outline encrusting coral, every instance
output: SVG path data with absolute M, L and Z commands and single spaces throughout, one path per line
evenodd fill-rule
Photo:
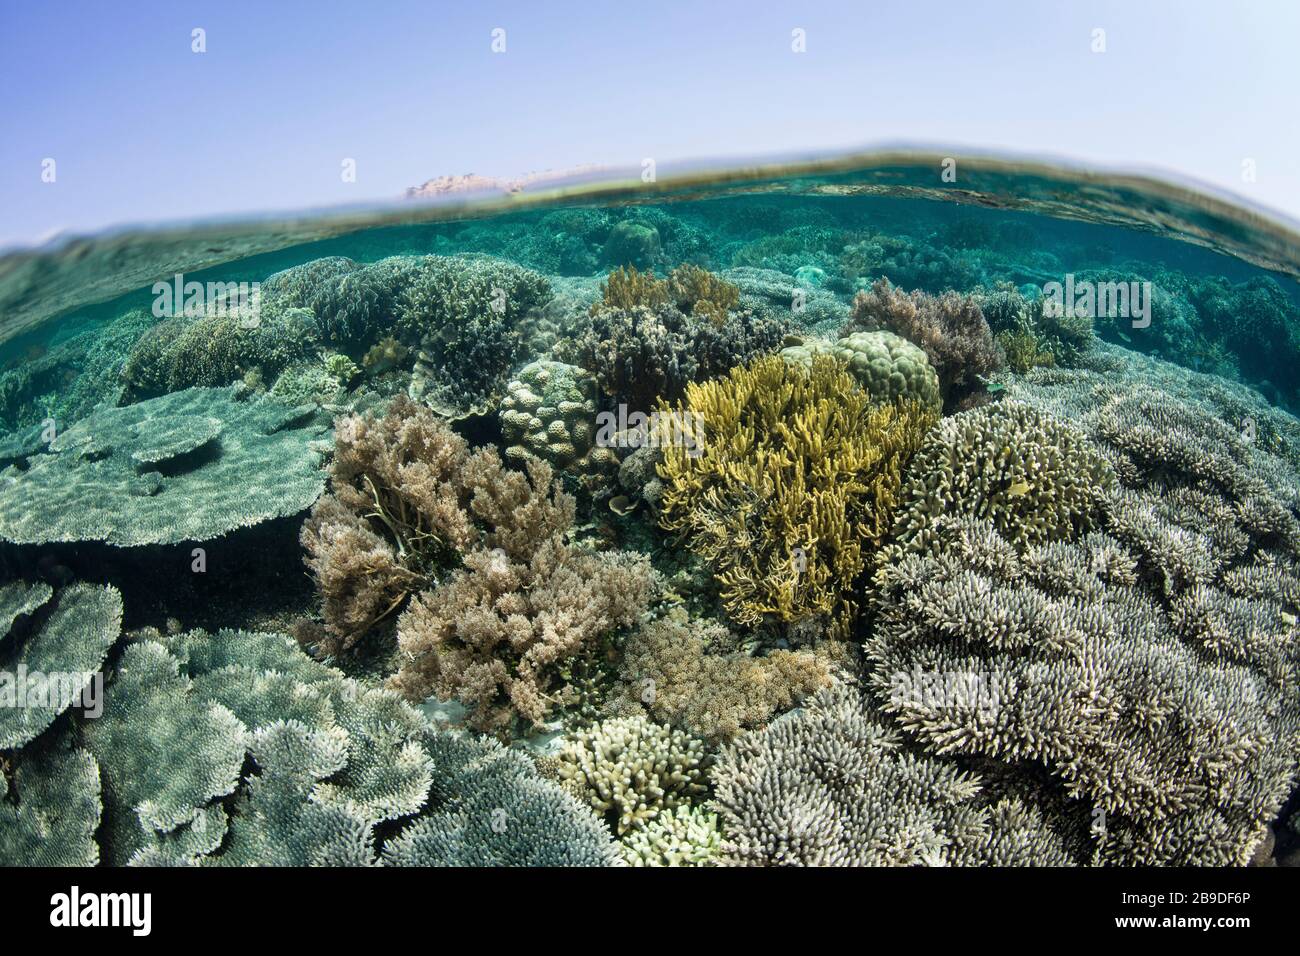
M 787 624 L 822 618 L 836 634 L 846 632 L 856 611 L 853 592 L 871 547 L 887 532 L 890 514 L 897 501 L 903 468 L 935 416 L 914 403 L 876 404 L 834 358 L 815 355 L 808 369 L 768 355 L 717 380 L 689 386 L 683 404 L 661 410 L 661 420 L 684 434 L 661 434 L 663 492 L 660 522 L 666 529 L 683 532 L 691 549 L 713 565 L 728 612 L 741 625 L 755 625 L 768 618 Z
M 44 453 L 31 455 L 24 470 L 15 465 L 0 472 L 0 537 L 21 544 L 61 541 L 101 541 L 124 546 L 210 540 L 235 529 L 305 510 L 318 498 L 325 482 L 315 441 L 328 438 L 328 427 L 315 419 L 312 408 L 290 408 L 267 397 L 252 397 L 238 385 L 222 389 L 189 389 L 124 407 L 101 409 L 55 437 Z
M 1006 361 L 975 298 L 950 292 L 937 296 L 921 291 L 905 292 L 881 278 L 867 291 L 859 292 L 853 303 L 851 319 L 841 334 L 882 329 L 894 332 L 922 348 L 938 374 L 944 396 L 944 408 L 953 409 L 982 385 L 980 380 L 1003 367 Z

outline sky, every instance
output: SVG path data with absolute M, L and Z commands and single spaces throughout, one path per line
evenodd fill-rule
M 590 163 L 620 165 L 828 150 L 893 140 L 1001 149 L 1180 173 L 1300 218 L 1300 124 L 1296 120 L 1300 3 L 1202 0 L 988 0 L 802 0 L 639 0 L 512 2 L 409 0 L 34 1 L 0 0 L 0 248 L 125 224 L 385 200 L 440 174 L 505 176 Z M 792 50 L 794 30 L 803 30 L 805 52 Z M 355 181 L 344 181 L 343 161 L 355 161 Z M 195 29 L 202 30 L 206 52 L 193 52 Z M 504 52 L 493 52 L 495 30 L 504 30 Z

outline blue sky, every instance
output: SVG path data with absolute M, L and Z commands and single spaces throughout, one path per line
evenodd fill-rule
M 1104 2 L 888 0 L 779 3 L 762 0 L 500 3 L 391 0 L 291 2 L 149 0 L 94 2 L 0 0 L 0 246 L 123 223 L 385 199 L 438 174 L 471 172 L 501 176 L 591 162 L 618 164 L 838 148 L 885 140 L 914 140 L 1063 154 L 1077 159 L 1173 169 L 1300 217 L 1300 125 L 1296 121 L 1300 4 L 1190 0 Z M 207 53 L 191 53 L 191 30 L 206 30 Z M 791 30 L 806 30 L 807 53 L 791 52 Z M 357 182 L 343 183 L 339 164 L 356 159 Z M 1106 30 L 1106 53 L 1091 52 L 1093 28 Z M 491 31 L 506 30 L 506 53 L 493 54 Z M 56 160 L 56 182 L 40 181 L 45 158 Z M 1255 160 L 1256 182 L 1241 181 L 1242 160 Z

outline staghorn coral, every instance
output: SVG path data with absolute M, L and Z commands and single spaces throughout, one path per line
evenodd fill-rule
M 613 270 L 601 287 L 601 301 L 591 306 L 592 315 L 602 311 L 623 311 L 640 308 L 654 310 L 668 303 L 670 299 L 670 284 L 664 280 L 657 279 L 652 271 L 639 272 L 635 266 L 630 265 Z
M 1033 408 L 1017 402 L 1004 402 L 961 413 L 941 421 L 927 437 L 909 467 L 893 532 L 893 542 L 904 547 L 922 547 L 932 519 L 943 514 L 966 514 L 989 518 L 1008 540 L 1037 542 L 1089 529 L 1100 495 L 1115 482 L 1109 464 L 1081 434 Z
M 857 332 L 833 342 L 815 337 L 807 337 L 781 351 L 782 358 L 810 369 L 814 354 L 829 354 L 843 362 L 862 388 L 877 401 L 914 400 L 937 413 L 942 410 L 938 377 L 925 355 L 918 347 L 892 333 L 881 332 Z
M 723 836 L 719 858 L 724 865 L 837 866 L 921 865 L 980 865 L 994 860 L 1019 864 L 1061 865 L 1070 862 L 1065 844 L 1030 806 L 1017 801 L 990 810 L 980 798 L 982 779 L 947 762 L 909 752 L 899 732 L 883 724 L 853 688 L 843 687 L 821 692 L 803 711 L 790 714 L 724 748 L 710 774 Z
M 685 401 L 663 416 L 688 432 L 686 441 L 663 435 L 661 525 L 684 533 L 692 550 L 713 564 L 727 610 L 738 623 L 750 626 L 768 618 L 788 624 L 824 617 L 834 633 L 846 632 L 855 614 L 854 586 L 865 565 L 865 551 L 885 534 L 890 513 L 897 499 L 903 468 L 934 416 L 913 403 L 876 405 L 832 357 L 816 356 L 807 370 L 770 355 L 733 371 L 727 378 L 688 387 Z
M 763 657 L 752 657 L 735 649 L 737 639 L 718 623 L 669 617 L 647 624 L 630 636 L 625 643 L 622 670 L 630 698 L 640 702 L 660 721 L 683 728 L 706 741 L 731 740 L 744 729 L 764 725 L 777 713 L 787 710 L 831 680 L 830 668 L 825 660 L 809 651 L 776 650 Z
M 892 331 L 922 348 L 938 374 L 947 408 L 953 408 L 980 386 L 980 380 L 1005 366 L 1005 357 L 999 348 L 975 298 L 950 292 L 936 297 L 918 290 L 909 294 L 894 286 L 886 279 L 879 279 L 867 291 L 859 292 L 853 303 L 851 319 L 841 334 L 884 329 Z
M 53 541 L 102 541 L 121 546 L 207 540 L 271 518 L 294 514 L 309 507 L 319 496 L 325 481 L 312 440 L 329 435 L 305 408 L 292 409 L 268 398 L 253 398 L 234 386 L 223 389 L 190 389 L 121 408 L 103 408 L 57 436 L 46 454 L 32 455 L 25 470 L 12 465 L 0 473 L 0 536 L 15 543 L 45 543 Z
M 559 755 L 558 772 L 621 836 L 636 826 L 654 820 L 660 813 L 690 803 L 694 797 L 704 792 L 704 774 L 709 762 L 702 742 L 679 730 L 668 729 L 639 716 L 612 718 L 570 736 Z
M 688 307 L 685 312 L 670 303 L 672 283 L 629 268 L 611 273 L 604 286 L 602 301 L 593 304 L 584 323 L 556 348 L 558 358 L 594 373 L 599 391 L 611 406 L 625 405 L 630 411 L 648 413 L 658 400 L 678 399 L 687 383 L 715 377 L 759 355 L 776 350 L 791 327 L 788 317 L 773 318 L 734 308 L 727 290 L 731 285 L 716 278 L 685 280 L 682 295 L 713 294 L 732 311 L 706 308 L 701 314 L 691 314 L 697 300 L 684 298 L 681 304 Z M 688 274 L 676 269 L 672 276 Z

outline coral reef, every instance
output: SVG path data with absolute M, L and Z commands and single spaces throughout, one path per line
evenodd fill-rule
M 120 408 L 103 408 L 57 436 L 46 453 L 30 456 L 24 470 L 14 464 L 0 473 L 0 536 L 12 542 L 103 541 L 122 546 L 207 540 L 274 517 L 295 514 L 311 506 L 323 489 L 324 476 L 313 440 L 328 437 L 328 430 L 314 421 L 309 409 L 292 409 L 266 398 L 253 398 L 236 386 L 223 389 L 194 388 Z
M 893 332 L 922 347 L 939 376 L 946 408 L 955 408 L 972 392 L 981 387 L 981 380 L 1005 366 L 1005 359 L 975 298 L 951 292 L 936 296 L 920 291 L 906 293 L 881 278 L 867 291 L 860 292 L 854 299 L 851 318 L 842 334 L 883 329 Z
M 685 401 L 664 417 L 689 433 L 688 441 L 667 434 L 659 441 L 664 459 L 658 470 L 664 482 L 661 522 L 666 529 L 684 532 L 691 549 L 713 564 L 728 612 L 741 625 L 756 625 L 768 617 L 787 624 L 823 617 L 836 633 L 849 628 L 856 610 L 853 592 L 871 546 L 887 532 L 890 513 L 897 500 L 903 468 L 934 416 L 915 404 L 875 404 L 835 359 L 815 355 L 808 370 L 770 355 L 731 372 L 728 377 L 688 387 Z

